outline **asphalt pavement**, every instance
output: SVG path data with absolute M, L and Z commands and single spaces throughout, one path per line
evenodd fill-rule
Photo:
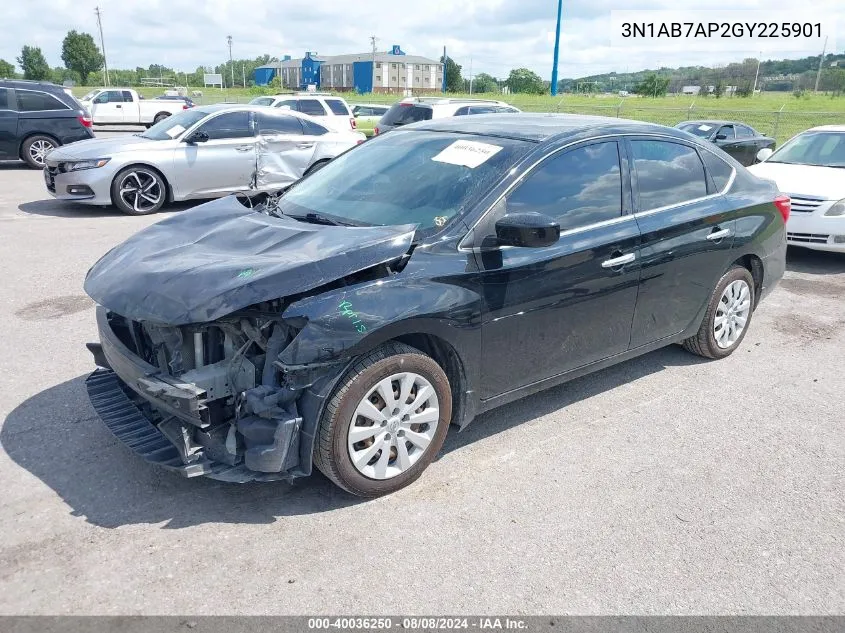
M 708 363 L 673 346 L 482 415 L 462 433 L 451 430 L 442 454 L 417 483 L 387 498 L 367 502 L 348 496 L 319 475 L 294 483 L 231 485 L 203 479 L 187 480 L 147 465 L 114 439 L 89 406 L 82 381 L 94 366 L 84 344 L 95 339 L 94 306 L 81 289 L 85 272 L 98 257 L 139 229 L 167 216 L 127 217 L 118 212 L 56 202 L 48 196 L 40 173 L 10 162 L 0 165 L 0 322 L 4 339 L 0 366 L 0 614 L 419 614 L 423 613 L 694 614 L 832 614 L 845 612 L 845 257 L 791 250 L 786 279 L 756 312 L 742 348 L 726 360 Z

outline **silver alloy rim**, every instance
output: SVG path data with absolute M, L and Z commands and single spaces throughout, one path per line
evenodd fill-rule
M 163 187 L 157 176 L 148 171 L 136 170 L 125 175 L 119 184 L 119 194 L 122 200 L 137 212 L 148 212 L 155 208 L 162 199 L 164 192 Z
M 46 155 L 56 147 L 48 140 L 35 140 L 29 147 L 29 154 L 33 161 L 40 165 L 44 165 L 46 160 Z
M 387 377 L 371 388 L 358 405 L 349 423 L 348 436 L 348 450 L 352 463 L 361 474 L 372 479 L 383 480 L 395 477 L 411 468 L 424 454 L 434 438 L 439 422 L 439 403 L 435 390 L 429 381 L 416 373 L 402 372 Z
M 751 308 L 751 294 L 749 286 L 745 280 L 736 280 L 726 287 L 721 297 L 716 311 L 714 323 L 714 335 L 718 346 L 722 349 L 728 349 L 735 345 L 745 329 Z

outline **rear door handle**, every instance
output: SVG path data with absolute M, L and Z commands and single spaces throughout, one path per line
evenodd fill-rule
M 711 241 L 718 241 L 723 239 L 731 235 L 731 229 L 721 229 L 719 230 L 715 230 L 708 235 L 707 239 Z
M 116 108 L 121 110 L 122 106 L 118 104 L 117 106 L 116 104 Z
M 314 143 L 309 143 L 305 142 L 307 143 L 298 143 L 297 146 L 298 149 L 309 149 L 314 147 Z
M 253 149 L 253 145 L 238 145 L 240 146 L 235 146 L 236 151 L 243 152 L 249 151 Z
M 618 267 L 635 261 L 636 257 L 634 253 L 628 253 L 602 262 L 601 266 L 606 269 Z

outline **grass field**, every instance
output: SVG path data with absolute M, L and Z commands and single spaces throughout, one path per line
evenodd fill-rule
M 797 133 L 817 125 L 834 124 L 845 124 L 845 96 L 831 96 L 824 94 L 808 94 L 798 97 L 782 92 L 768 92 L 745 98 L 727 96 L 718 99 L 710 97 L 669 96 L 658 98 L 621 97 L 601 95 L 592 96 L 567 94 L 556 96 L 515 94 L 511 95 L 475 94 L 471 97 L 499 99 L 528 112 L 563 112 L 611 116 L 647 121 L 671 126 L 688 119 L 725 119 L 741 121 L 774 138 L 780 143 Z M 244 103 L 256 96 L 273 92 L 262 88 L 232 89 L 201 88 L 203 96 L 194 100 L 203 104 L 225 102 Z M 399 99 L 400 95 L 342 93 L 343 97 L 350 103 L 392 103 Z M 148 99 L 163 93 L 164 88 L 139 88 L 138 92 Z M 91 88 L 79 87 L 73 90 L 77 96 L 84 95 Z M 467 97 L 471 95 L 449 94 L 450 97 Z

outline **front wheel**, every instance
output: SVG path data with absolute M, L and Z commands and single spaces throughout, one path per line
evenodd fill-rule
M 119 172 L 112 182 L 111 191 L 111 198 L 114 205 L 121 211 L 130 215 L 145 215 L 157 212 L 165 204 L 167 188 L 163 178 L 158 172 L 149 168 L 137 166 L 127 168 Z
M 364 497 L 376 497 L 394 492 L 410 484 L 418 478 L 440 450 L 447 434 L 452 412 L 451 390 L 447 376 L 435 361 L 415 348 L 399 343 L 389 343 L 360 358 L 341 379 L 321 418 L 314 458 L 316 467 L 337 485 L 353 494 Z
M 683 347 L 694 354 L 712 359 L 720 359 L 728 356 L 738 347 L 746 334 L 752 318 L 755 294 L 753 277 L 747 269 L 735 265 L 720 279 L 711 297 L 704 318 L 697 334 L 683 342 Z

